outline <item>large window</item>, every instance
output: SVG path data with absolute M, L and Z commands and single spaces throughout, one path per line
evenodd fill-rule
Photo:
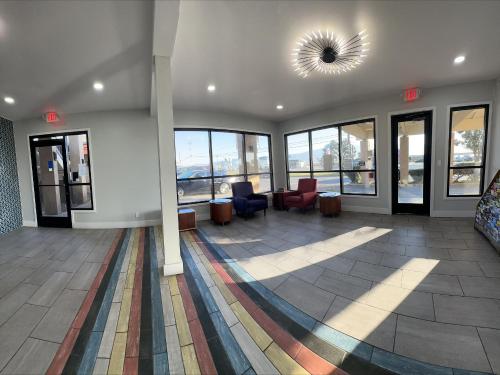
M 206 129 L 176 129 L 175 136 L 178 201 L 179 205 L 203 202 L 216 198 L 231 197 L 231 183 L 245 181 L 252 181 L 255 193 L 265 193 L 273 190 L 272 175 L 271 144 L 269 135 L 241 132 Z
M 287 172 L 288 186 L 291 190 L 296 189 L 300 178 L 316 178 L 318 182 L 318 191 L 339 192 L 343 194 L 360 195 L 376 195 L 375 130 L 375 119 L 368 119 L 359 121 L 334 125 L 292 134 L 285 135 L 285 140 L 287 159 Z
M 450 109 L 448 170 L 447 197 L 455 197 L 479 196 L 483 193 L 487 138 L 488 118 L 489 105 L 475 105 L 473 106 L 455 107 Z

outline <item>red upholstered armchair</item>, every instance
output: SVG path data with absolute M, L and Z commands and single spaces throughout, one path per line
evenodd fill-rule
M 309 179 L 300 179 L 298 183 L 298 190 L 294 191 L 286 192 L 284 196 L 284 204 L 287 210 L 291 207 L 299 208 L 304 209 L 311 206 L 314 206 L 317 198 L 317 179 Z

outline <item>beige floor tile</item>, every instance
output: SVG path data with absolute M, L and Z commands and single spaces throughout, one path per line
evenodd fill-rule
M 391 313 L 365 304 L 359 303 L 337 296 L 322 322 L 349 335 L 386 350 L 392 351 L 393 347 L 396 324 L 396 314 Z
M 457 295 L 463 295 L 462 290 L 460 286 L 458 278 L 455 276 L 441 275 L 431 274 L 406 270 L 403 270 L 402 287 L 408 289 L 434 293 Z

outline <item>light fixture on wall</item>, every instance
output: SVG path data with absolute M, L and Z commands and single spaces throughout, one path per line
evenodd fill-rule
M 366 39 L 367 34 L 364 30 L 349 39 L 345 40 L 336 36 L 327 29 L 326 32 L 319 30 L 305 34 L 298 42 L 292 53 L 292 65 L 301 77 L 307 77 L 312 71 L 318 71 L 325 74 L 340 74 L 351 70 L 357 67 L 362 61 L 368 51 Z
M 213 84 L 209 84 L 207 87 L 207 91 L 211 93 L 215 92 L 216 90 L 216 86 Z
M 280 104 L 278 104 L 277 106 L 276 104 L 276 109 L 281 111 L 282 110 L 284 109 L 284 106 Z

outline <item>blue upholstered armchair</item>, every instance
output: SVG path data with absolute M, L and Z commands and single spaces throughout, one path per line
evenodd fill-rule
M 237 214 L 246 218 L 256 212 L 260 210 L 264 210 L 264 215 L 266 214 L 266 210 L 268 207 L 268 201 L 265 195 L 258 194 L 254 194 L 253 187 L 251 182 L 238 182 L 232 184 L 233 202 L 235 209 Z

